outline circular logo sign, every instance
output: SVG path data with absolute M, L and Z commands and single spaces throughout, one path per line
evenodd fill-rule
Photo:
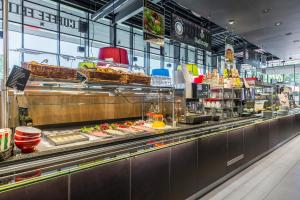
M 178 36 L 182 36 L 183 34 L 184 28 L 182 22 L 178 21 L 176 22 L 175 23 L 175 31 Z

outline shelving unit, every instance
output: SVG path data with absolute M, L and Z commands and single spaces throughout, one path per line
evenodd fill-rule
M 260 104 L 264 104 L 263 106 L 263 108 L 266 103 L 270 105 L 271 109 L 272 113 L 274 110 L 274 106 L 277 102 L 276 91 L 274 87 L 274 85 L 259 82 L 255 81 L 255 83 L 248 88 L 245 88 L 244 91 L 244 95 L 245 107 L 248 108 L 252 109 L 253 107 L 253 112 L 257 114 L 256 105 Z M 260 95 L 260 97 L 257 96 Z
M 214 88 L 210 88 L 209 96 L 210 97 L 203 100 L 207 103 L 205 103 L 205 110 L 210 113 L 214 115 L 218 115 L 221 117 L 236 117 L 239 115 L 240 111 L 242 108 L 242 88 L 232 88 L 216 87 L 212 87 Z

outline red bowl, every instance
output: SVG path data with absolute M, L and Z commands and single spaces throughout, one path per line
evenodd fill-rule
M 20 136 L 34 137 L 35 136 L 40 135 L 42 131 L 39 129 L 32 127 L 20 126 L 22 127 L 17 127 L 15 132 Z
M 41 139 L 42 138 L 39 138 L 37 139 L 24 141 L 20 140 L 16 140 L 14 141 L 16 146 L 20 149 L 21 149 L 22 153 L 30 153 L 34 151 L 35 151 L 35 147 L 40 143 Z
M 17 132 L 14 137 L 15 140 L 23 141 L 32 140 L 39 139 L 41 136 L 41 134 L 32 136 L 25 136 L 19 135 Z

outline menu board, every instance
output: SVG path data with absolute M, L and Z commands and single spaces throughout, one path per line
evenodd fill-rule
M 165 19 L 164 12 L 165 12 L 164 8 L 147 0 L 144 0 L 143 21 L 143 36 L 145 41 L 156 44 L 162 46 L 164 45 L 165 25 Z
M 12 88 L 14 88 L 20 91 L 24 91 L 25 88 L 27 83 L 30 76 L 30 71 L 26 69 L 15 65 L 11 71 L 11 72 L 6 83 L 6 86 Z
M 211 32 L 206 29 L 194 23 L 175 14 L 172 14 L 171 36 L 171 39 L 191 45 L 196 47 L 201 48 L 208 50 L 212 49 L 211 48 Z

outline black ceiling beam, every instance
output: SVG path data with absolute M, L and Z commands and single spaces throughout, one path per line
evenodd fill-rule
M 171 22 L 172 12 L 206 28 L 211 31 L 212 37 L 212 49 L 213 53 L 218 53 L 216 52 L 224 51 L 225 47 L 225 37 L 229 35 L 234 42 L 236 46 L 243 46 L 244 43 L 246 43 L 248 48 L 253 49 L 258 49 L 258 47 L 250 43 L 246 40 L 240 36 L 233 33 L 229 33 L 223 34 L 224 32 L 228 32 L 228 30 L 222 27 L 221 27 L 205 18 L 194 15 L 190 10 L 183 7 L 171 0 L 164 0 L 160 1 L 158 0 L 154 0 L 159 4 L 165 7 L 165 20 L 166 38 L 169 38 L 171 26 Z M 93 13 L 97 10 L 104 8 L 110 1 L 108 0 L 62 0 L 62 3 L 69 5 L 75 8 L 79 8 L 79 9 Z M 128 19 L 123 20 L 124 18 L 119 15 L 121 20 L 124 24 L 132 26 L 141 30 L 143 26 L 142 18 L 143 20 L 143 14 L 139 13 L 133 16 L 127 17 Z M 106 18 L 111 19 L 112 14 L 106 16 Z M 272 54 L 269 55 L 272 57 Z M 123 15 L 125 16 L 125 12 Z M 59 1 L 55 0 L 53 1 Z
M 134 0 L 136 1 L 132 1 L 131 5 L 128 1 L 128 5 L 123 7 L 123 8 L 116 13 L 115 18 L 115 23 L 121 23 L 138 14 L 143 11 L 143 0 Z
M 107 17 L 109 14 L 117 12 L 120 8 L 130 1 L 131 0 L 111 0 L 94 13 L 92 14 L 91 19 L 96 21 L 97 20 L 101 18 Z

